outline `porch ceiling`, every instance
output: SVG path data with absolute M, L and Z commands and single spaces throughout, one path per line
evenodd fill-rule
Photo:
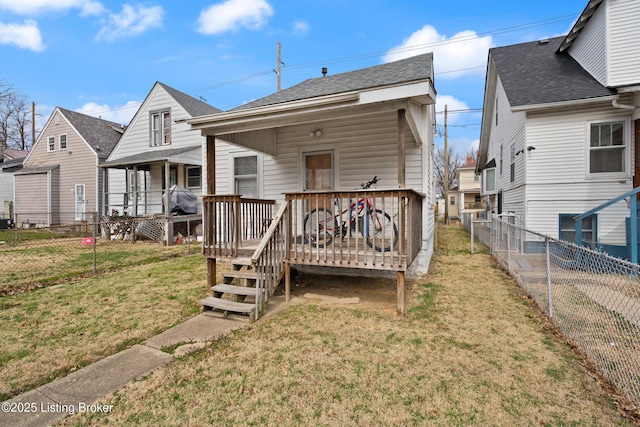
M 125 157 L 102 163 L 98 166 L 105 168 L 125 168 L 129 166 L 139 165 L 160 162 L 164 162 L 197 165 L 202 165 L 202 146 L 191 146 L 188 147 L 153 150 Z

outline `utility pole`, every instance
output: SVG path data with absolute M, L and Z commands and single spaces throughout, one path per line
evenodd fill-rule
M 32 149 L 35 144 L 35 102 L 32 102 Z
M 277 45 L 278 46 L 277 53 L 277 72 L 276 70 L 277 78 L 277 92 L 281 91 L 281 63 L 282 65 L 281 58 L 281 44 L 279 41 Z
M 447 117 L 448 111 L 448 107 L 449 106 L 445 105 L 444 110 L 444 180 L 445 202 L 445 207 L 444 220 L 445 224 L 449 225 L 449 165 L 448 142 Z

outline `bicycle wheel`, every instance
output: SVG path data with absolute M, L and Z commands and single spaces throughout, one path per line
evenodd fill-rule
M 304 222 L 304 234 L 305 242 L 310 242 L 312 246 L 322 248 L 331 243 L 338 227 L 337 220 L 331 212 L 322 208 L 317 208 L 308 213 L 305 217 Z
M 368 211 L 364 221 L 360 221 L 360 230 L 363 236 L 366 240 L 368 246 L 373 248 L 379 252 L 389 252 L 396 246 L 398 238 L 398 230 L 396 225 L 391 219 L 389 214 L 379 209 Z

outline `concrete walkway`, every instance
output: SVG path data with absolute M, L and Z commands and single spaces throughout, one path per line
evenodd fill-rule
M 204 312 L 146 341 L 108 357 L 59 379 L 1 403 L 0 418 L 0 426 L 24 427 L 49 426 L 69 415 L 80 412 L 110 412 L 114 408 L 97 404 L 99 400 L 125 386 L 128 382 L 140 379 L 174 359 L 204 346 L 210 342 L 250 323 L 240 320 L 224 319 L 210 312 Z M 271 297 L 266 313 L 268 317 L 286 308 L 283 297 Z M 172 354 L 161 351 L 162 348 L 172 347 L 181 343 L 187 343 L 176 348 Z

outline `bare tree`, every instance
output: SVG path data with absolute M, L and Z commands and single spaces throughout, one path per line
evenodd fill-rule
M 0 82 L 0 139 L 4 140 L 4 146 L 24 150 L 30 149 L 31 144 L 31 128 L 32 120 L 30 106 L 25 96 L 17 92 L 12 86 Z
M 435 159 L 434 157 L 435 166 L 436 192 L 444 197 L 445 191 L 445 151 L 443 147 L 437 147 L 435 153 Z M 449 147 L 448 152 L 449 167 L 448 168 L 448 177 L 449 189 L 452 186 L 456 175 L 456 169 L 464 164 L 464 163 L 459 154 L 453 152 L 453 148 Z

